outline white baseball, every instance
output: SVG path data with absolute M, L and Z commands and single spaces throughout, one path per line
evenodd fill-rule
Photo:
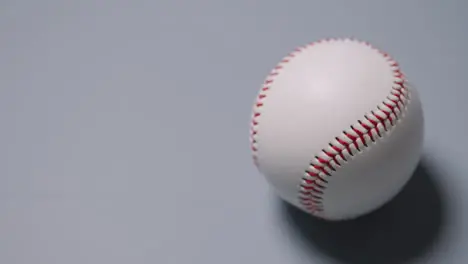
M 267 77 L 255 101 L 251 123 L 251 146 L 255 164 L 279 196 L 289 203 L 313 215 L 328 220 L 341 220 L 352 219 L 371 212 L 384 205 L 396 196 L 411 177 L 419 161 L 424 134 L 424 122 L 422 106 L 417 91 L 408 81 L 395 61 L 387 54 L 362 41 L 347 38 L 321 40 L 296 49 L 282 60 Z

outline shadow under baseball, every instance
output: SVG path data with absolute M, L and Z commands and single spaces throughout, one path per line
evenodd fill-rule
M 439 187 L 435 181 L 435 173 L 426 162 L 422 159 L 412 178 L 401 192 L 390 202 L 374 212 L 353 220 L 338 222 L 328 222 L 313 217 L 281 201 L 281 214 L 290 230 L 293 237 L 301 240 L 309 249 L 320 252 L 342 263 L 357 264 L 393 264 L 404 263 L 429 251 L 436 242 L 443 228 L 445 221 L 445 213 L 444 200 Z

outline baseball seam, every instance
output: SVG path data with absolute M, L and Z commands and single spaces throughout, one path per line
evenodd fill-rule
M 267 98 L 268 94 L 271 89 L 271 85 L 273 84 L 275 79 L 280 73 L 284 66 L 290 62 L 293 58 L 303 51 L 307 46 L 303 47 L 299 47 L 294 50 L 282 59 L 271 71 L 266 78 L 257 96 L 252 113 L 250 131 L 250 139 L 252 155 L 253 160 L 255 165 L 259 168 L 258 161 L 258 130 L 259 120 L 258 120 L 261 115 L 261 111 L 260 110 L 263 106 L 265 98 Z M 312 45 L 313 43 L 309 44 Z
M 328 178 L 332 176 L 340 167 L 368 147 L 377 140 L 390 132 L 399 120 L 403 117 L 410 99 L 410 94 L 406 84 L 405 77 L 401 71 L 396 61 L 386 53 L 374 47 L 367 42 L 348 38 L 344 40 L 349 40 L 363 44 L 376 51 L 382 55 L 388 62 L 393 74 L 393 84 L 391 90 L 384 100 L 362 118 L 354 124 L 350 126 L 332 140 L 329 144 L 313 157 L 303 175 L 298 190 L 298 200 L 304 210 L 312 214 L 319 216 L 324 212 L 323 198 L 328 184 Z M 344 39 L 333 39 L 322 39 L 297 48 L 280 61 L 267 77 L 259 93 L 255 103 L 251 120 L 251 146 L 254 163 L 258 168 L 259 118 L 261 115 L 261 109 L 275 79 L 286 64 L 292 59 L 304 50 L 322 42 L 338 41 Z

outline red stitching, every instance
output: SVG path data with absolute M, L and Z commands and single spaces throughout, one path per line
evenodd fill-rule
M 328 184 L 327 178 L 332 176 L 333 172 L 344 162 L 348 161 L 356 154 L 362 151 L 378 138 L 381 138 L 386 131 L 395 125 L 397 121 L 401 118 L 401 114 L 409 99 L 409 92 L 406 86 L 405 77 L 399 68 L 398 63 L 394 60 L 386 53 L 377 49 L 367 42 L 359 41 L 350 37 L 350 40 L 364 44 L 376 51 L 388 60 L 390 66 L 393 70 L 394 84 L 388 96 L 372 111 L 364 116 L 361 120 L 357 120 L 356 124 L 351 126 L 333 141 L 329 143 L 327 148 L 322 150 L 319 154 L 315 155 L 304 174 L 301 181 L 298 192 L 298 199 L 304 210 L 316 215 L 324 212 L 323 201 L 323 196 Z M 252 117 L 251 140 L 251 145 L 254 163 L 258 167 L 257 149 L 258 119 L 261 114 L 260 110 L 263 105 L 263 100 L 268 97 L 268 93 L 274 80 L 279 74 L 284 65 L 299 53 L 309 47 L 325 42 L 340 40 L 338 39 L 322 39 L 315 42 L 310 43 L 304 47 L 298 47 L 281 61 L 273 70 L 266 79 L 263 87 L 261 90 L 256 102 Z
M 285 64 L 290 63 L 288 62 L 305 48 L 299 47 L 290 53 L 279 62 L 273 69 L 266 78 L 260 91 L 255 102 L 254 107 L 253 114 L 251 120 L 251 131 L 250 138 L 252 154 L 252 157 L 255 165 L 258 167 L 258 158 L 257 154 L 258 150 L 257 147 L 258 141 L 257 137 L 258 131 L 258 120 L 261 115 L 260 108 L 264 106 L 263 100 L 268 97 L 268 93 L 271 89 L 271 85 L 284 67 Z

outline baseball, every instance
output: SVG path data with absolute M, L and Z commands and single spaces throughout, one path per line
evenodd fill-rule
M 333 221 L 353 219 L 378 209 L 396 196 L 410 179 L 419 161 L 424 135 L 424 122 L 422 106 L 416 89 L 406 78 L 397 62 L 386 53 L 365 42 L 353 38 L 320 40 L 298 48 L 282 59 L 276 67 L 269 73 L 261 87 L 253 107 L 250 130 L 250 141 L 254 163 L 278 196 L 295 207 L 322 219 Z

